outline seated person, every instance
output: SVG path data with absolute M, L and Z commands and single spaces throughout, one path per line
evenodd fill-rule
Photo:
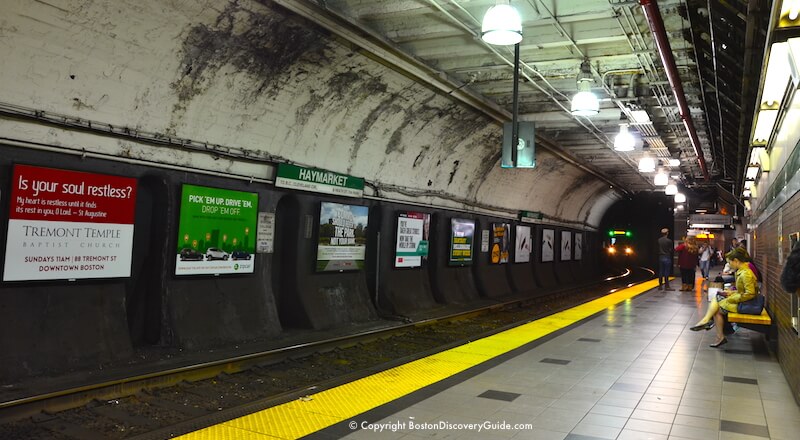
M 733 283 L 735 279 L 735 275 L 734 274 L 735 270 L 731 268 L 730 263 L 726 262 L 720 275 L 721 279 L 719 282 L 729 283 Z
M 739 303 L 753 299 L 758 293 L 758 289 L 756 277 L 749 265 L 750 257 L 746 250 L 742 248 L 736 248 L 725 255 L 731 268 L 736 271 L 736 290 L 726 290 L 713 301 L 711 302 L 705 315 L 696 325 L 690 328 L 692 331 L 709 330 L 716 326 L 716 342 L 710 346 L 716 348 L 728 342 L 723 333 L 724 315 L 730 312 L 737 312 Z

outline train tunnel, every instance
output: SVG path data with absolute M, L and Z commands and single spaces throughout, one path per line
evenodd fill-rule
M 768 309 L 778 327 L 775 351 L 796 397 L 800 391 L 797 292 L 785 292 L 779 281 L 800 229 L 798 168 L 796 15 L 789 1 L 512 1 L 522 17 L 521 43 L 501 47 L 482 41 L 480 19 L 494 1 L 265 0 L 198 2 L 71 0 L 62 3 L 5 1 L 0 26 L 0 218 L 0 266 L 0 375 L 13 384 L 129 365 L 154 368 L 163 352 L 176 363 L 222 351 L 236 355 L 326 335 L 345 335 L 518 300 L 534 301 L 573 291 L 640 266 L 658 272 L 660 230 L 666 228 L 670 239 L 728 251 L 732 239 L 743 240 L 763 275 Z M 577 109 L 573 95 L 591 93 L 597 108 Z

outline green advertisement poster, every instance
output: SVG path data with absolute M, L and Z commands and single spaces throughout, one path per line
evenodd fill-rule
M 322 202 L 320 208 L 320 215 L 318 239 L 316 268 L 317 272 L 356 270 L 363 269 L 365 256 L 369 208 L 365 206 L 347 205 L 329 202 Z
M 258 194 L 253 193 L 206 187 L 184 184 L 182 190 L 177 242 L 175 275 L 246 273 L 252 273 L 254 269 L 258 199 Z
M 451 218 L 451 233 L 449 263 L 452 265 L 462 265 L 471 264 L 472 260 L 472 246 L 475 229 L 475 222 L 471 220 Z

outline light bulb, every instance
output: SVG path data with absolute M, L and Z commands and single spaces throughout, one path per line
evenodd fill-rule
M 482 26 L 482 39 L 487 43 L 494 45 L 513 45 L 519 43 L 522 39 L 522 27 L 520 15 L 515 8 L 506 3 L 504 4 L 500 3 L 490 8 L 486 13 L 483 19 Z

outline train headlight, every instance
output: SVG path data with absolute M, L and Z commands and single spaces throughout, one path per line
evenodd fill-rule
M 624 251 L 626 255 L 629 255 L 633 253 L 633 249 L 630 247 L 626 247 Z
M 612 246 L 611 246 L 607 248 L 607 252 L 612 255 L 616 253 L 616 248 Z

